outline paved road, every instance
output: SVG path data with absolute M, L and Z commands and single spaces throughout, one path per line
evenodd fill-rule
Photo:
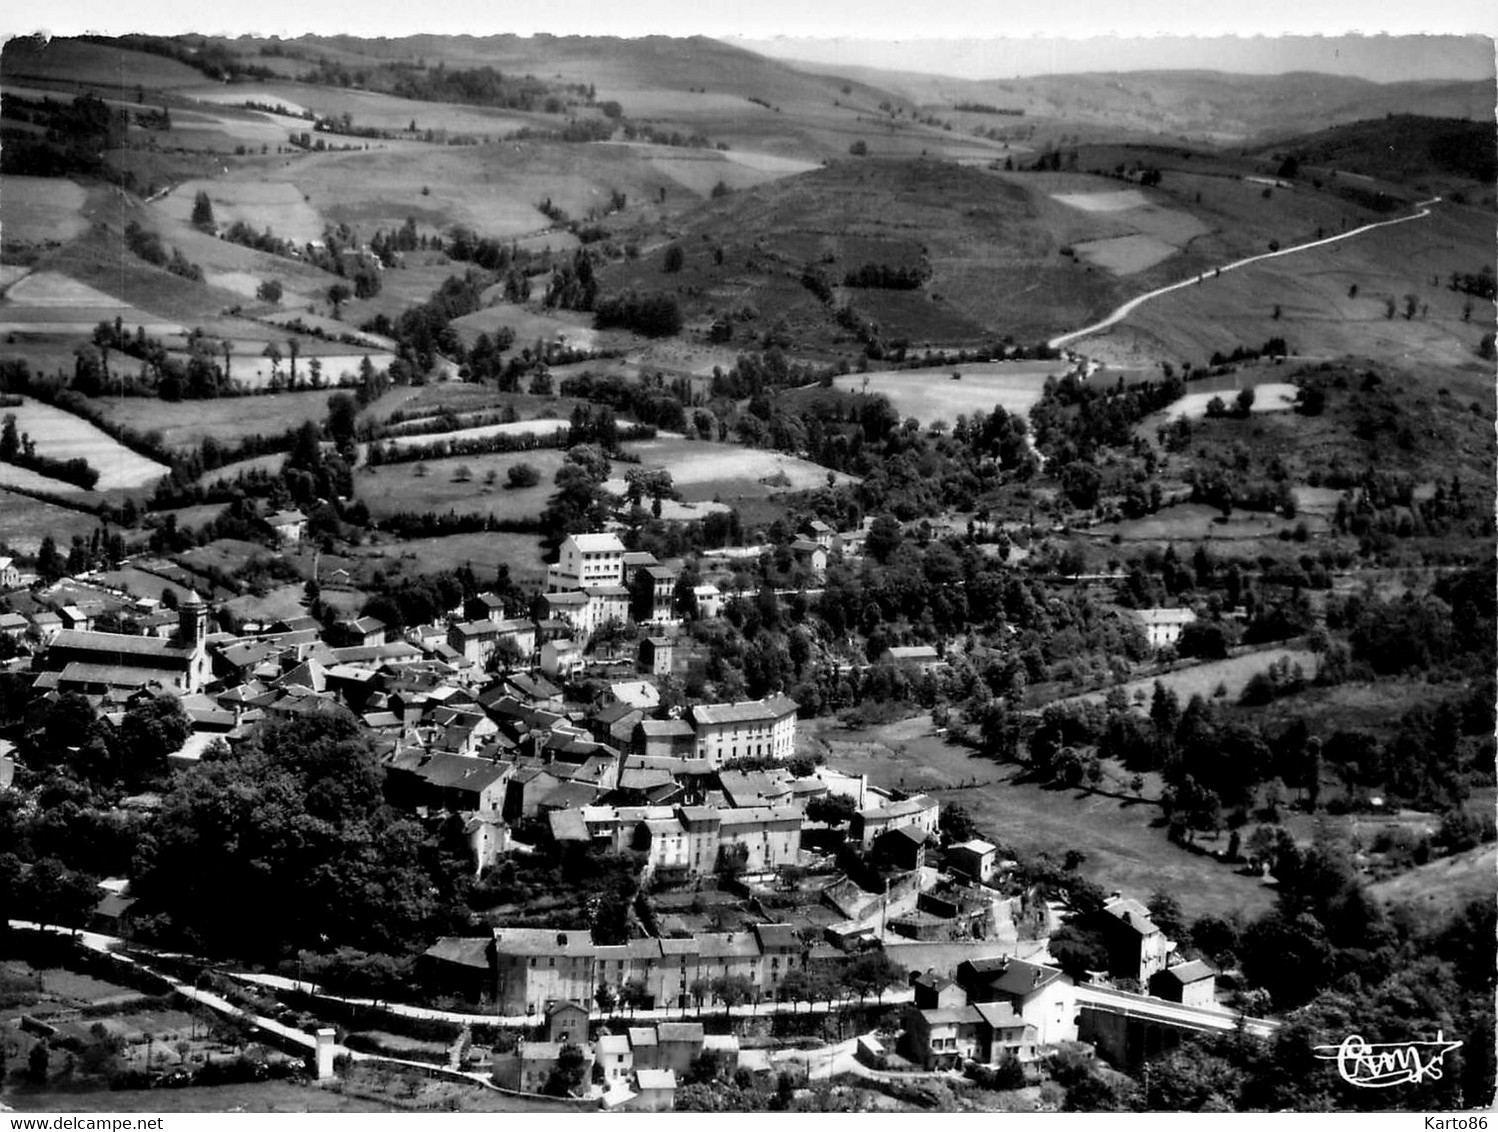
M 1237 1013 L 1220 1007 L 1186 1006 L 1105 987 L 1082 985 L 1076 988 L 1076 1001 L 1079 1006 L 1088 1006 L 1172 1024 L 1185 1025 L 1218 1032 L 1233 1032 L 1241 1019 Z M 1271 1038 L 1280 1025 L 1276 1020 L 1246 1018 L 1242 1019 L 1246 1032 L 1260 1038 Z
M 455 1023 L 512 1026 L 532 1026 L 538 1023 L 537 1015 L 500 1015 L 492 1013 L 452 1011 L 361 997 L 330 994 L 312 984 L 277 975 L 229 971 L 229 977 L 273 990 L 300 991 L 333 1002 L 382 1010 L 401 1016 L 446 1021 Z M 595 1008 L 589 1012 L 593 1020 L 617 1019 L 642 1022 L 714 1017 L 752 1018 L 784 1014 L 824 1014 L 849 1005 L 849 999 L 835 1001 L 750 1003 L 732 1007 L 710 1006 L 695 1008 L 666 1007 L 608 1012 Z M 913 1001 L 913 990 L 907 986 L 886 991 L 878 1001 L 885 1005 L 897 1005 Z
M 1418 210 L 1408 216 L 1367 224 L 1343 233 L 1298 245 L 1244 258 L 1182 281 L 1152 290 L 1127 301 L 1102 320 L 1084 328 L 1055 337 L 1047 344 L 1054 349 L 1059 349 L 1071 342 L 1117 324 L 1147 301 L 1183 288 L 1203 283 L 1214 275 L 1230 271 L 1259 262 L 1328 245 L 1378 229 L 1427 217 L 1431 214 L 1431 207 L 1443 198 L 1434 197 L 1413 206 Z

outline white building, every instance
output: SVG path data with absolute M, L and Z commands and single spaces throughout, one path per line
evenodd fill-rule
M 784 761 L 794 756 L 797 704 L 788 697 L 778 695 L 764 700 L 729 703 L 697 705 L 690 709 L 691 722 L 697 735 L 697 757 L 708 760 L 711 766 L 742 758 Z
M 1165 608 L 1136 610 L 1136 614 L 1145 632 L 1149 645 L 1153 648 L 1173 646 L 1177 643 L 1185 626 L 1197 620 L 1196 615 L 1191 609 Z
M 623 582 L 625 548 L 617 536 L 610 533 L 588 533 L 568 536 L 560 545 L 558 561 L 548 567 L 547 587 L 549 592 L 576 590 L 592 586 L 621 586 Z

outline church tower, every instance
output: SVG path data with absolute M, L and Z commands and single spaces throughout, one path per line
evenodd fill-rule
M 201 597 L 194 591 L 190 591 L 179 605 L 178 634 L 178 646 L 196 653 L 204 652 L 208 627 L 208 609 Z

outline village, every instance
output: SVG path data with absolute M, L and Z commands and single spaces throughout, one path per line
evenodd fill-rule
M 1220 1002 L 1214 966 L 1163 933 L 1132 893 L 1074 908 L 1025 883 L 993 839 L 945 822 L 936 796 L 882 788 L 826 759 L 789 696 L 714 703 L 663 700 L 660 686 L 681 670 L 685 601 L 696 619 L 718 618 L 741 595 L 709 583 L 681 586 L 685 563 L 627 550 L 616 532 L 567 535 L 528 616 L 515 614 L 513 597 L 481 592 L 437 621 L 394 635 L 367 615 L 325 626 L 307 615 L 220 633 L 206 602 L 192 593 L 173 610 L 118 594 L 83 575 L 29 592 L 10 561 L 0 563 L 13 608 L 0 622 L 31 671 L 38 702 L 79 694 L 116 719 L 142 702 L 175 699 L 191 726 L 168 765 L 186 768 L 246 739 L 260 723 L 349 711 L 380 753 L 389 801 L 411 814 L 459 820 L 475 879 L 502 863 L 541 853 L 637 854 L 641 869 L 628 938 L 595 939 L 592 931 L 539 924 L 531 908 L 478 934 L 437 938 L 417 960 L 415 991 L 513 1027 L 520 1040 L 492 1052 L 491 1083 L 506 1091 L 593 1098 L 606 1108 L 670 1109 L 679 1084 L 702 1079 L 704 1056 L 719 1075 L 770 1068 L 762 1041 L 740 1048 L 731 1009 L 855 1011 L 887 1002 L 886 1028 L 858 1038 L 854 1053 L 864 1073 L 902 1076 L 1004 1070 L 1017 1085 L 1040 1081 L 1047 1058 L 1066 1048 L 1132 1067 L 1192 1034 L 1232 1032 L 1243 1014 Z M 814 520 L 793 541 L 815 585 L 833 561 L 858 559 L 866 529 L 840 533 Z M 89 926 L 127 941 L 132 936 L 134 897 L 122 876 L 105 881 Z M 1107 966 L 1083 971 L 1049 953 L 1050 935 L 1068 922 L 1106 942 Z M 922 676 L 945 664 L 939 647 L 889 646 L 875 663 Z M 1137 616 L 1152 646 L 1175 639 L 1190 611 L 1146 611 Z M 283 547 L 301 541 L 303 516 L 295 512 L 269 517 Z M 93 620 L 127 610 L 141 635 L 97 631 Z M 14 776 L 13 758 L 2 753 L 0 786 Z M 659 1013 L 655 1025 L 634 1025 L 638 1011 Z M 692 563 L 692 576 L 713 576 L 707 559 Z M 569 691 L 585 686 L 601 692 L 589 703 Z M 161 803 L 148 793 L 131 801 L 146 809 Z

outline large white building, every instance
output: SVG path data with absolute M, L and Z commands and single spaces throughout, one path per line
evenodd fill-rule
M 779 695 L 757 701 L 696 705 L 689 712 L 697 738 L 697 756 L 713 766 L 738 759 L 771 759 L 784 762 L 794 756 L 797 703 L 789 697 Z
M 617 536 L 610 533 L 571 534 L 560 544 L 558 561 L 548 567 L 547 585 L 550 592 L 577 590 L 587 587 L 623 585 L 625 547 Z

